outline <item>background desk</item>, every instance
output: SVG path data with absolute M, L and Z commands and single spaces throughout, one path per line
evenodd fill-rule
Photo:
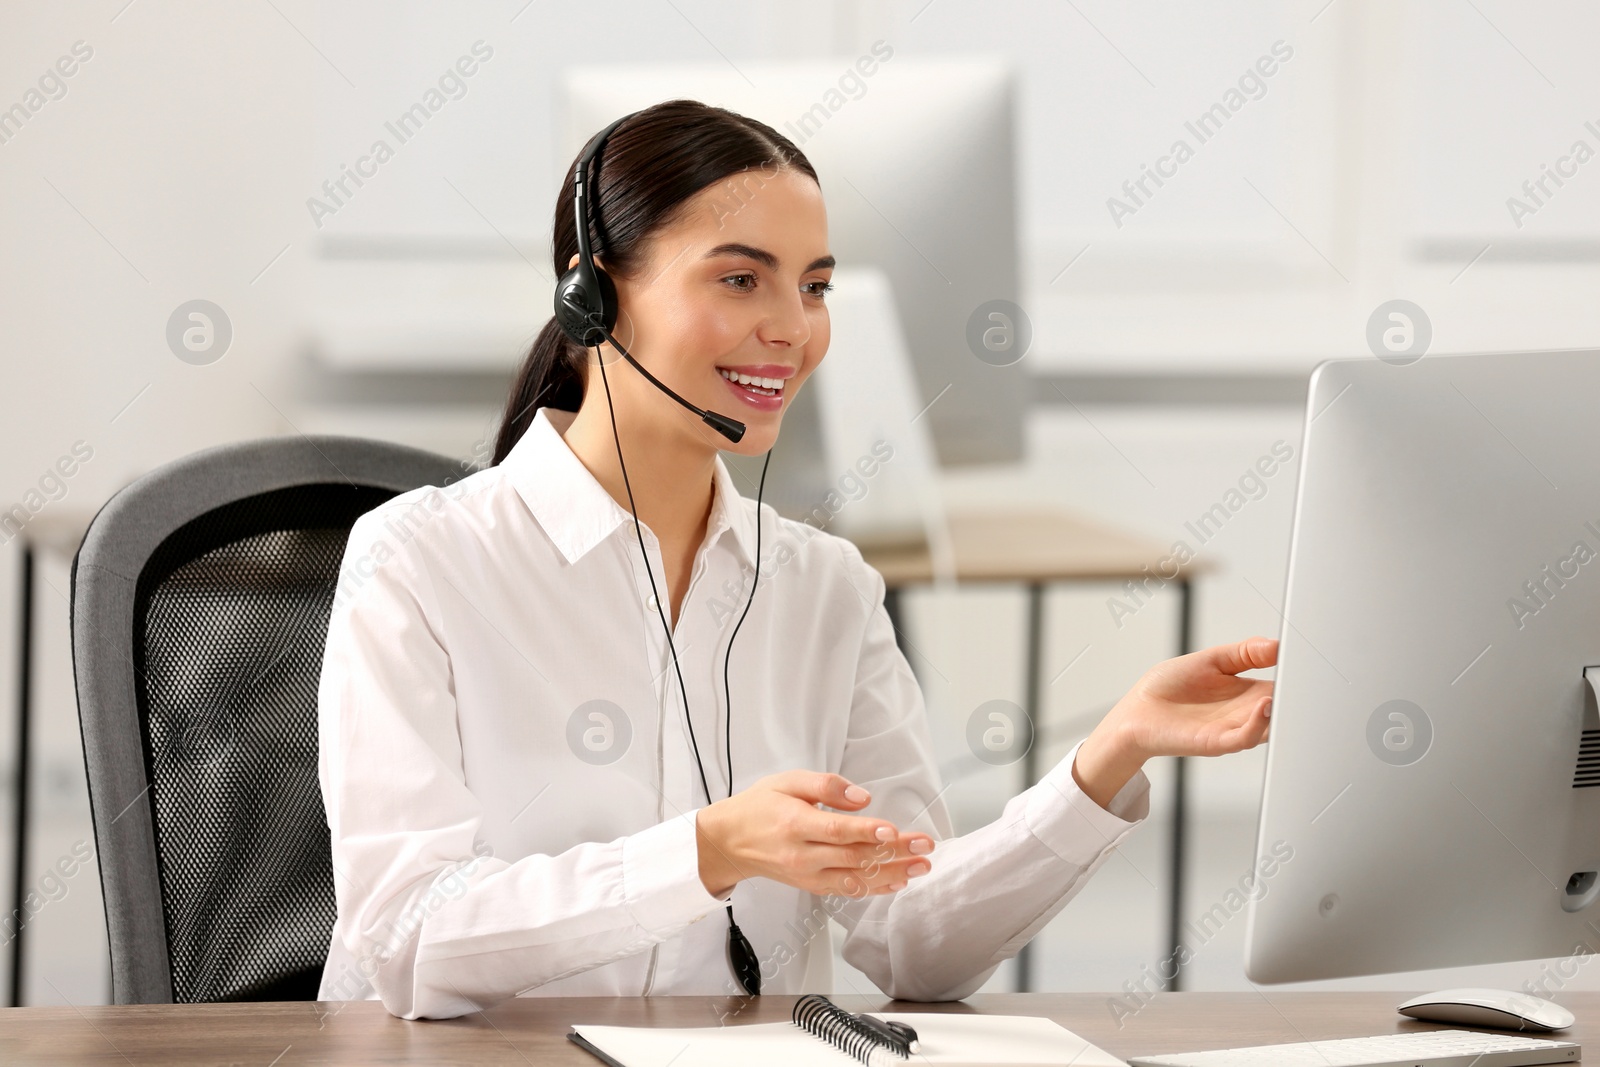
M 722 1014 L 739 1008 L 740 998 L 661 997 L 614 999 L 524 998 L 457 1020 L 408 1022 L 392 1018 L 377 1002 L 0 1008 L 0 1061 L 6 1064 L 183 1065 L 244 1064 L 277 1067 L 311 1064 L 479 1064 L 596 1066 L 597 1061 L 565 1039 L 571 1023 L 676 1026 L 715 1025 Z M 948 1005 L 899 1005 L 903 1009 L 1046 1015 L 1119 1057 L 1441 1028 L 1404 1019 L 1393 1008 L 1414 993 L 1259 993 L 1160 993 L 1142 1010 L 1118 1023 L 1108 1008 L 1113 994 L 991 994 Z M 1561 998 L 1579 1022 L 1558 1037 L 1595 1048 L 1590 1061 L 1600 1060 L 1600 993 L 1571 993 Z M 756 997 L 735 1019 L 744 1023 L 787 1020 L 794 997 Z M 837 997 L 851 1010 L 883 1010 L 893 1002 L 878 997 Z
M 42 551 L 57 552 L 70 561 L 82 541 L 94 513 L 62 505 L 40 511 L 16 536 L 21 548 L 17 584 L 17 676 L 15 734 L 16 769 L 13 779 L 11 889 L 8 911 L 15 924 L 9 947 L 10 956 L 8 1005 L 19 1005 L 28 928 L 23 920 L 23 906 L 34 871 L 28 863 L 30 820 L 34 666 L 33 659 L 35 571 L 37 554 Z
M 1176 584 L 1179 596 L 1175 657 L 1193 650 L 1193 578 L 1209 568 L 1195 560 L 1176 568 L 1163 566 L 1170 554 L 1170 547 L 1061 510 L 995 508 L 977 512 L 952 512 L 947 518 L 955 578 L 960 584 L 997 583 L 1021 585 L 1027 591 L 1027 612 L 1024 711 L 1033 726 L 1033 742 L 1021 760 L 1025 785 L 1033 785 L 1040 777 L 1039 759 L 1046 742 L 1041 703 L 1041 689 L 1044 591 L 1049 584 L 1085 582 L 1155 581 L 1158 590 L 1167 580 Z M 1167 989 L 1181 989 L 1187 819 L 1186 758 L 1174 758 L 1166 942 L 1175 967 Z M 937 575 L 929 547 L 883 548 L 861 546 L 863 557 L 882 574 L 886 584 L 885 605 L 903 650 L 914 667 L 916 661 L 902 630 L 902 590 L 933 583 Z M 1016 957 L 1017 990 L 1025 992 L 1033 990 L 1033 948 L 1029 944 Z

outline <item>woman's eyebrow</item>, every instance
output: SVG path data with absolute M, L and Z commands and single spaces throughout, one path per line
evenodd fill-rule
M 724 255 L 738 256 L 755 260 L 770 270 L 777 270 L 779 262 L 776 256 L 767 251 L 740 243 L 724 243 L 709 250 L 703 258 L 713 258 Z M 813 260 L 802 273 L 835 267 L 837 261 L 833 255 L 827 255 Z

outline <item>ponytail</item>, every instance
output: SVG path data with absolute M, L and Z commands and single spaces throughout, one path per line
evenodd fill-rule
M 536 338 L 523 362 L 512 387 L 497 435 L 490 466 L 499 465 L 532 423 L 538 407 L 547 406 L 576 412 L 582 401 L 584 385 L 582 358 L 552 315 Z

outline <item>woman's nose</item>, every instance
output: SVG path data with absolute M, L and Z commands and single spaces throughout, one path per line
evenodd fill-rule
M 758 336 L 765 344 L 781 341 L 793 347 L 801 347 L 810 339 L 811 326 L 804 306 L 798 294 L 791 297 L 782 297 L 776 300 L 766 320 L 758 331 Z

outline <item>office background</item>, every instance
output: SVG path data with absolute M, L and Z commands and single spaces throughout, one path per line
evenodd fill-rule
M 1256 482 L 1240 481 L 1281 441 L 1298 450 L 1306 374 L 1323 357 L 1369 355 L 1368 320 L 1388 300 L 1409 300 L 1427 315 L 1433 352 L 1593 346 L 1600 245 L 1600 81 L 1592 57 L 1600 13 L 1576 0 L 1517 6 L 1504 0 L 1308 0 L 1279 4 L 832 0 L 810 4 L 635 0 L 575 8 L 545 0 L 464 3 L 109 0 L 8 7 L 0 17 L 0 204 L 5 385 L 0 435 L 0 509 L 25 508 L 0 560 L 0 761 L 13 776 L 20 541 L 36 536 L 32 841 L 23 880 L 45 902 L 29 920 L 23 1003 L 103 1003 L 110 994 L 98 884 L 92 865 L 56 864 L 92 839 L 73 694 L 66 611 L 70 556 L 49 540 L 151 467 L 210 444 L 274 434 L 341 432 L 405 441 L 469 461 L 483 456 L 512 367 L 548 314 L 548 217 L 564 166 L 563 80 L 588 63 L 740 66 L 801 59 L 845 71 L 881 40 L 903 60 L 997 58 L 1012 69 L 1018 295 L 1033 336 L 1023 360 L 1022 458 L 946 467 L 939 488 L 952 507 L 1047 501 L 1167 543 L 1236 488 L 1246 500 L 1198 549 L 1213 568 L 1196 586 L 1196 645 L 1278 632 L 1296 463 Z M 987 700 L 1022 698 L 1023 594 L 978 588 L 908 596 L 907 616 L 959 826 L 986 822 L 1020 786 L 1017 766 L 990 768 L 961 741 L 969 715 Z M 1152 763 L 1152 817 L 1038 941 L 1035 989 L 1123 991 L 1164 958 L 1168 766 Z M 1177 601 L 1170 587 L 1116 619 L 1108 586 L 1051 591 L 1044 632 L 1046 759 L 1059 758 L 1171 644 Z M 1222 900 L 1250 867 L 1263 752 L 1190 763 L 1192 827 L 1186 912 L 1197 917 Z M 480 40 L 493 54 L 334 214 L 316 220 L 306 204 Z M 222 308 L 233 334 L 221 359 L 186 363 L 167 342 L 173 311 L 198 298 Z M 1543 962 L 1316 983 L 1329 988 L 1519 987 Z M 1243 989 L 1241 912 L 1198 947 L 1185 989 Z M 1243 102 L 1202 142 L 1185 127 L 1237 88 Z M 1183 137 L 1196 147 L 1160 184 L 1134 185 Z M 332 335 L 370 338 L 358 366 L 327 358 Z M 1583 967 L 1565 988 L 1600 988 L 1600 969 Z M 1271 54 L 1273 75 L 1240 82 Z M 434 357 L 402 342 L 424 331 Z M 839 968 L 841 992 L 865 981 Z M 1008 965 L 988 988 L 1012 988 Z

